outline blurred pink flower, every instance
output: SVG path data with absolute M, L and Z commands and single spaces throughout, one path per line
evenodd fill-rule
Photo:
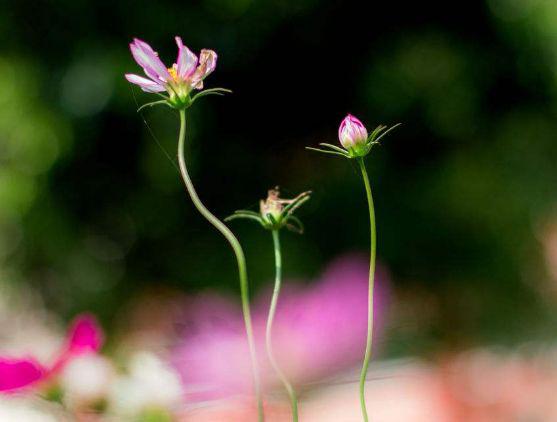
M 75 318 L 67 334 L 65 343 L 53 364 L 49 366 L 45 366 L 37 361 L 33 358 L 27 358 L 17 359 L 5 357 L 0 357 L 0 392 L 11 392 L 33 386 L 40 381 L 45 381 L 49 379 L 66 365 L 68 361 L 75 357 L 86 353 L 98 351 L 102 345 L 103 339 L 102 331 L 93 316 L 88 314 L 82 314 Z
M 143 69 L 148 78 L 132 74 L 124 75 L 128 81 L 139 86 L 144 91 L 153 93 L 167 91 L 171 98 L 178 96 L 183 101 L 193 89 L 202 89 L 205 77 L 212 73 L 216 67 L 217 55 L 214 51 L 205 49 L 201 50 L 199 59 L 195 54 L 184 45 L 181 38 L 175 37 L 178 49 L 178 55 L 175 63 L 169 69 L 165 66 L 151 46 L 145 42 L 136 38 L 130 45 L 131 52 L 135 60 Z
M 275 347 L 277 359 L 289 378 L 296 383 L 301 384 L 317 380 L 353 365 L 361 359 L 365 347 L 368 267 L 366 258 L 352 255 L 343 257 L 333 262 L 320 279 L 307 287 L 286 287 L 278 305 L 275 326 Z M 173 362 L 181 375 L 189 400 L 206 399 L 250 392 L 249 357 L 239 308 L 222 298 L 206 296 L 191 302 L 186 308 L 186 314 L 181 322 L 181 344 L 174 350 Z M 264 351 L 264 327 L 268 309 L 268 294 L 258 301 L 254 307 L 254 326 L 261 363 L 266 363 Z M 387 281 L 385 274 L 379 270 L 376 295 L 377 303 L 375 313 L 378 329 L 374 335 L 379 336 L 384 319 L 388 296 Z M 269 386 L 276 382 L 273 371 L 264 367 L 263 375 L 264 383 Z
M 248 345 L 245 337 L 240 309 L 233 303 L 221 297 L 207 295 L 188 302 L 184 305 L 185 314 L 182 319 L 178 321 L 181 329 L 180 337 L 181 341 L 173 353 L 171 360 L 180 375 L 188 399 L 194 401 L 231 395 L 237 392 L 246 394 L 251 389 L 251 374 Z M 259 347 L 259 352 L 264 351 Z
M 301 382 L 318 379 L 335 373 L 361 360 L 365 345 L 366 331 L 368 267 L 368 262 L 364 256 L 343 256 L 331 264 L 314 286 L 299 292 L 285 290 L 278 306 L 275 334 L 277 360 L 286 373 L 295 381 Z M 377 304 L 374 311 L 378 329 L 374 334 L 377 338 L 383 325 L 387 301 L 386 272 L 379 270 L 376 295 Z M 268 306 L 258 307 L 258 316 L 265 317 Z

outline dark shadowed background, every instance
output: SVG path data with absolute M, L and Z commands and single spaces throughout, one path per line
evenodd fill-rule
M 1 283 L 35 286 L 49 308 L 66 317 L 87 309 L 99 314 L 107 327 L 125 303 L 142 291 L 171 289 L 191 293 L 213 288 L 235 294 L 238 289 L 233 254 L 220 236 L 195 212 L 165 151 L 174 161 L 178 123 L 175 113 L 164 107 L 136 113 L 137 106 L 153 99 L 125 81 L 123 73 L 140 71 L 127 50 L 133 36 L 148 41 L 169 66 L 175 59 L 174 35 L 180 35 L 191 49 L 212 48 L 220 54 L 216 71 L 206 81 L 206 86 L 232 88 L 233 95 L 205 98 L 189 113 L 188 161 L 201 198 L 221 218 L 240 208 L 255 208 L 270 187 L 279 184 L 287 197 L 311 188 L 315 196 L 299 213 L 306 225 L 305 235 L 284 234 L 285 276 L 303 281 L 319 274 L 329 260 L 348 251 L 367 251 L 369 234 L 365 198 L 357 172 L 350 162 L 306 151 L 305 146 L 337 141 L 337 126 L 348 111 L 359 117 L 370 129 L 379 124 L 403 123 L 368 159 L 377 212 L 379 260 L 392 276 L 395 314 L 385 341 L 391 354 L 425 354 L 480 343 L 512 344 L 519 341 L 549 338 L 556 329 L 557 273 L 557 3 L 550 0 L 500 0 L 456 2 L 368 2 L 300 0 L 263 1 L 247 0 L 153 1 L 149 2 L 64 0 L 35 2 L 7 1 L 0 5 L 0 272 Z M 270 234 L 242 221 L 230 224 L 245 247 L 253 290 L 259 289 L 273 276 Z

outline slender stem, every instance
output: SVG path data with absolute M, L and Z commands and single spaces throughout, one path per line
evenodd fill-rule
M 273 353 L 272 342 L 272 328 L 281 287 L 282 269 L 281 246 L 280 247 L 279 229 L 272 230 L 275 259 L 275 283 L 268 316 L 266 328 L 266 348 L 269 361 L 286 389 L 291 403 L 292 415 L 292 421 L 297 422 L 298 420 L 298 404 L 295 391 L 285 375 L 276 361 Z
M 231 246 L 236 257 L 239 274 L 242 308 L 245 326 L 251 359 L 254 390 L 257 402 L 258 420 L 260 422 L 264 420 L 259 374 L 250 310 L 248 284 L 245 255 L 239 242 L 229 228 L 210 212 L 204 205 L 199 198 L 187 171 L 185 160 L 184 151 L 186 124 L 185 109 L 180 110 L 180 129 L 178 147 L 178 158 L 181 175 L 184 183 L 195 207 L 226 239 Z
M 374 207 L 372 193 L 368 176 L 363 158 L 358 158 L 358 162 L 360 167 L 366 191 L 369 210 L 370 228 L 371 242 L 369 275 L 368 304 L 367 337 L 363 364 L 360 377 L 359 392 L 360 390 L 360 399 L 363 421 L 368 422 L 368 417 L 365 399 L 365 382 L 372 351 L 373 321 L 373 311 L 374 307 L 373 300 L 374 281 L 376 250 L 376 231 Z

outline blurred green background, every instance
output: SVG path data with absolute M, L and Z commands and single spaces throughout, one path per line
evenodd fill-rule
M 165 151 L 174 159 L 178 124 L 176 116 L 166 107 L 136 113 L 137 106 L 152 99 L 125 81 L 122 74 L 139 71 L 127 47 L 134 35 L 150 42 L 169 66 L 175 59 L 174 35 L 180 35 L 191 49 L 212 48 L 220 54 L 217 69 L 205 86 L 232 88 L 234 95 L 204 98 L 191 110 L 188 155 L 192 175 L 204 202 L 221 218 L 236 209 L 254 207 L 270 187 L 279 184 L 287 197 L 312 188 L 315 196 L 300 214 L 306 224 L 306 235 L 284 235 L 286 276 L 301 279 L 316 277 L 330 260 L 344 252 L 368 250 L 368 228 L 365 197 L 358 175 L 350 163 L 305 151 L 304 146 L 336 141 L 338 123 L 350 111 L 368 125 L 403 123 L 368 159 L 377 208 L 379 261 L 390 271 L 394 291 L 393 315 L 385 341 L 391 354 L 424 354 L 480 343 L 515 344 L 520 341 L 551 339 L 557 324 L 557 224 L 557 3 L 552 0 L 500 0 L 457 2 L 373 2 L 364 7 L 357 2 L 334 0 L 203 0 L 192 2 L 161 0 L 155 2 L 62 0 L 33 2 L 5 1 L 0 4 L 0 270 L 1 282 L 38 289 L 48 307 L 66 317 L 87 309 L 96 312 L 107 325 L 129 300 L 145 289 L 175 289 L 192 294 L 209 288 L 235 294 L 238 288 L 233 256 L 222 238 L 195 212 Z M 245 247 L 253 290 L 258 291 L 272 276 L 271 236 L 253 225 L 236 221 L 233 226 Z

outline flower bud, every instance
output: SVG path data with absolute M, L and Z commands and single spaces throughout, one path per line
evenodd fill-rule
M 368 137 L 368 133 L 365 127 L 361 122 L 361 121 L 354 116 L 348 114 L 341 123 L 339 129 L 339 140 L 343 147 L 349 151 L 358 154 L 359 151 L 364 151 Z

